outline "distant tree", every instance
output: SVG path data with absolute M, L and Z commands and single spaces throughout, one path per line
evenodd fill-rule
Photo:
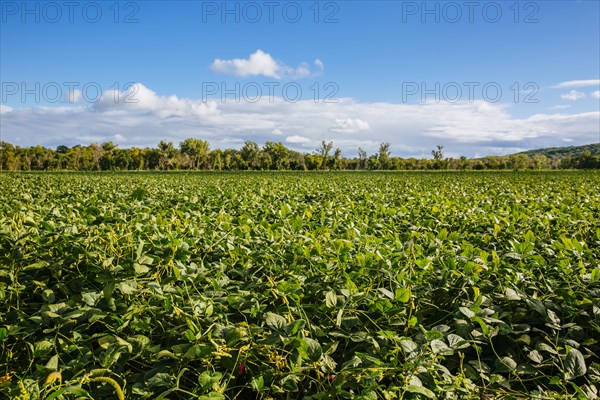
M 15 153 L 17 149 L 11 144 L 4 141 L 0 141 L 0 171 L 4 170 L 4 169 L 8 170 L 12 170 L 16 168 L 16 164 L 17 158 Z
M 526 169 L 528 168 L 530 164 L 530 160 L 528 155 L 524 154 L 514 154 L 509 157 L 509 163 L 512 169 L 518 170 L 522 169 Z
M 272 161 L 270 169 L 279 170 L 285 170 L 289 169 L 289 162 L 290 150 L 286 146 L 281 143 L 277 142 L 272 142 L 268 141 L 270 142 L 266 142 L 263 148 L 263 152 L 269 155 Z
M 359 161 L 357 165 L 359 169 L 364 169 L 366 168 L 367 152 L 361 148 L 359 146 L 358 151 L 358 155 Z
M 210 159 L 210 163 L 211 169 L 219 171 L 223 169 L 223 154 L 222 150 L 218 149 L 211 151 L 210 156 L 209 154 Z
M 459 165 L 459 169 L 464 170 L 465 170 L 468 168 L 469 164 L 466 156 L 461 156 L 460 159 Z
M 157 149 L 143 149 L 143 153 L 144 164 L 148 170 L 155 170 L 160 167 L 161 157 L 161 152 Z
M 384 169 L 389 169 L 390 147 L 390 143 L 382 143 L 384 142 L 380 143 L 380 144 L 378 156 L 379 162 L 379 168 Z
M 191 167 L 194 169 L 198 169 L 201 164 L 205 164 L 207 159 L 210 148 L 209 144 L 207 141 L 194 138 L 189 138 L 180 143 L 180 147 L 181 153 L 189 156 L 191 160 Z
M 380 163 L 378 155 L 372 155 L 368 158 L 367 163 L 367 168 L 370 170 L 376 170 L 380 169 Z
M 433 168 L 436 169 L 445 169 L 444 157 L 443 150 L 444 146 L 438 145 L 436 150 L 432 150 L 431 154 L 432 154 L 434 159 Z
M 119 149 L 114 152 L 114 167 L 119 170 L 128 170 L 134 161 L 131 155 L 131 150 L 127 149 Z
M 542 154 L 538 154 L 531 157 L 531 159 L 533 164 L 533 168 L 537 170 L 544 169 L 548 168 L 550 166 L 550 162 L 548 158 L 544 155 Z
M 130 165 L 131 169 L 138 170 L 144 169 L 145 165 L 144 164 L 143 150 L 139 148 L 133 147 L 132 147 L 130 151 L 131 158 L 132 160 Z
M 120 149 L 112 142 L 85 146 L 77 145 L 71 148 L 61 145 L 54 150 L 40 145 L 22 148 L 0 141 L 0 169 L 13 171 L 24 170 L 118 170 L 210 168 L 219 170 L 258 169 L 284 170 L 363 169 L 425 170 L 436 169 L 558 169 L 587 169 L 600 168 L 600 144 L 560 148 L 539 149 L 505 156 L 488 156 L 476 159 L 458 158 L 444 158 L 442 145 L 432 151 L 433 159 L 390 157 L 390 143 L 381 143 L 378 153 L 369 157 L 363 149 L 358 148 L 358 157 L 345 158 L 339 148 L 333 150 L 333 143 L 324 141 L 314 153 L 304 154 L 287 148 L 284 144 L 277 142 L 267 142 L 262 149 L 254 142 L 248 141 L 239 149 L 218 149 L 211 152 L 208 142 L 191 138 L 179 143 L 180 151 L 175 148 L 172 142 L 161 141 L 156 148 L 138 148 Z
M 251 169 L 260 169 L 260 149 L 257 143 L 250 141 L 246 141 L 240 150 L 240 155 L 242 159 L 246 164 L 246 168 Z
M 290 169 L 293 170 L 307 170 L 308 168 L 305 161 L 305 157 L 302 153 L 294 151 L 292 151 L 289 158 L 290 162 Z
M 338 170 L 342 169 L 343 165 L 342 164 L 342 153 L 340 148 L 336 148 L 334 152 L 333 156 L 330 161 L 330 168 L 334 170 Z
M 118 146 L 111 141 L 107 142 L 103 142 L 101 146 L 103 150 L 104 151 L 109 153 L 115 150 Z
M 160 153 L 160 166 L 162 170 L 167 169 L 171 165 L 172 159 L 175 156 L 176 152 L 173 142 L 169 142 L 162 140 L 158 144 L 158 149 Z
M 587 169 L 591 169 L 600 168 L 598 162 L 600 158 L 598 155 L 594 156 L 591 152 L 586 150 L 582 152 L 582 154 L 577 158 L 576 163 L 576 168 Z
M 327 165 L 328 157 L 333 147 L 333 142 L 327 142 L 324 140 L 322 140 L 320 147 L 316 149 L 317 155 L 321 156 L 322 160 L 321 169 L 325 169 Z
M 443 159 L 443 149 L 444 147 L 440 145 L 438 145 L 436 150 L 432 150 L 432 152 L 431 152 L 433 156 L 435 161 L 442 161 Z
M 109 171 L 114 169 L 115 165 L 114 159 L 111 153 L 107 152 L 100 157 L 99 163 L 100 169 L 100 170 L 105 171 Z

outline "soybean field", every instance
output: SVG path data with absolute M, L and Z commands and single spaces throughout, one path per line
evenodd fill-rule
M 81 173 L 0 173 L 0 399 L 393 399 L 596 399 L 600 388 L 600 178 L 599 172 L 409 172 Z

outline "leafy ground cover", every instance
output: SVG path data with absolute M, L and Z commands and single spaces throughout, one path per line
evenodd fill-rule
M 421 399 L 596 398 L 600 382 L 600 176 L 597 172 L 495 173 L 350 173 L 0 174 L 0 396 L 12 399 L 161 399 L 286 398 Z

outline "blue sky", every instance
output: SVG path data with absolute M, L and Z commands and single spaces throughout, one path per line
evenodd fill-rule
M 204 1 L 78 2 L 71 9 L 63 2 L 17 2 L 2 0 L 0 4 L 0 127 L 3 140 L 23 146 L 40 144 L 51 147 L 113 140 L 122 147 L 156 145 L 161 138 L 178 142 L 190 136 L 208 139 L 213 148 L 240 147 L 245 140 L 280 141 L 293 148 L 310 153 L 321 140 L 331 140 L 348 155 L 354 155 L 358 146 L 375 153 L 380 142 L 391 142 L 394 155 L 425 157 L 436 144 L 444 145 L 448 155 L 504 154 L 536 147 L 585 144 L 600 141 L 600 6 L 598 1 L 291 1 L 221 2 Z

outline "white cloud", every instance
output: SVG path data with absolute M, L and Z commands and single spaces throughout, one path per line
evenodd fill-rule
M 586 97 L 585 93 L 574 90 L 572 90 L 569 92 L 561 95 L 561 98 L 567 100 L 575 101 Z
M 359 119 L 353 119 L 348 118 L 348 119 L 335 119 L 335 125 L 329 129 L 331 132 L 342 133 L 355 133 L 361 131 L 369 130 L 370 128 L 368 123 Z
M 307 143 L 311 141 L 309 138 L 297 135 L 293 135 L 295 136 L 290 136 L 286 138 L 286 142 L 288 143 L 292 143 L 297 144 Z
M 0 124 L 4 141 L 22 146 L 40 145 L 52 147 L 62 144 L 69 146 L 113 141 L 136 147 L 156 146 L 161 139 L 172 141 L 176 144 L 188 137 L 200 137 L 210 142 L 212 148 L 240 148 L 245 140 L 251 140 L 261 144 L 280 134 L 283 141 L 296 150 L 311 151 L 323 140 L 332 140 L 346 155 L 355 156 L 359 146 L 371 154 L 376 153 L 380 142 L 390 142 L 393 154 L 409 157 L 428 157 L 437 144 L 444 145 L 446 154 L 506 154 L 517 148 L 527 148 L 560 146 L 566 138 L 573 144 L 584 144 L 598 141 L 600 112 L 576 113 L 557 112 L 533 115 L 525 118 L 516 118 L 509 113 L 509 105 L 487 103 L 483 101 L 456 103 L 407 104 L 403 103 L 364 103 L 341 97 L 338 103 L 315 103 L 312 99 L 291 103 L 277 96 L 272 103 L 266 97 L 255 103 L 229 101 L 204 103 L 199 99 L 189 99 L 160 95 L 141 84 L 124 92 L 105 92 L 99 102 L 93 105 L 86 103 L 77 106 L 20 108 L 0 107 Z M 341 135 L 331 129 L 355 134 Z M 135 95 L 136 102 L 125 102 L 124 96 L 132 100 Z
M 259 49 L 248 58 L 250 59 L 237 59 L 227 60 L 215 59 L 212 65 L 212 69 L 216 72 L 224 74 L 228 74 L 242 77 L 249 76 L 263 75 L 268 77 L 279 78 L 281 69 L 281 66 L 272 58 L 270 54 L 266 53 Z
M 5 105 L 0 104 L 0 114 L 8 113 L 12 111 L 14 109 L 10 107 Z
M 301 63 L 297 68 L 291 68 L 282 63 L 275 60 L 270 54 L 258 49 L 255 53 L 251 54 L 248 59 L 231 59 L 229 60 L 215 59 L 211 66 L 212 70 L 218 73 L 232 75 L 241 77 L 256 76 L 263 76 L 277 79 L 294 78 L 303 78 L 311 76 L 315 76 L 323 72 L 324 66 L 322 62 L 318 59 L 313 63 L 319 68 L 317 72 L 311 72 L 310 66 L 305 62 Z
M 217 105 L 216 101 L 203 102 L 182 98 L 181 99 L 176 96 L 159 96 L 154 92 L 140 83 L 132 84 L 126 91 L 121 91 L 110 89 L 101 94 L 99 101 L 93 104 L 92 109 L 101 112 L 122 112 L 127 110 L 143 112 L 155 114 L 161 118 L 169 118 L 197 116 L 205 116 L 218 114 Z
M 596 79 L 592 80 L 581 80 L 565 81 L 551 87 L 552 88 L 577 88 L 595 86 L 600 86 L 600 81 L 599 79 Z
M 600 90 L 596 90 L 598 91 L 595 91 L 589 94 L 594 98 L 599 99 L 600 99 Z

